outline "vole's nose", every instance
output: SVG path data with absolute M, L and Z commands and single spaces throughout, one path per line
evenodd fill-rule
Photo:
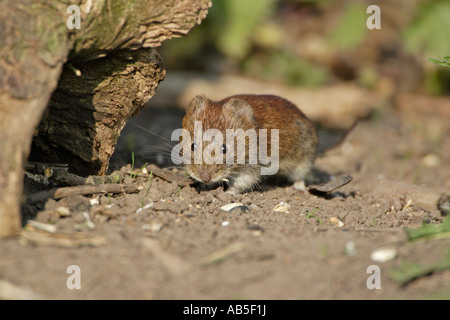
M 211 180 L 211 173 L 207 170 L 203 170 L 205 171 L 201 172 L 200 177 L 203 183 L 209 183 Z

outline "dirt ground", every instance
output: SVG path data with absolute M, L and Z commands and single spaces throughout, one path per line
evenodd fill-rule
M 229 195 L 221 188 L 202 192 L 191 186 L 182 187 L 155 176 L 142 172 L 135 178 L 127 176 L 124 182 L 137 184 L 140 188 L 139 193 L 130 193 L 67 197 L 60 200 L 49 200 L 40 206 L 35 221 L 56 225 L 57 231 L 52 234 L 27 225 L 19 237 L 0 241 L 0 298 L 83 299 L 399 299 L 450 298 L 450 270 L 435 273 L 402 285 L 391 278 L 391 271 L 406 262 L 429 264 L 438 261 L 449 251 L 450 239 L 408 242 L 404 228 L 416 228 L 423 223 L 438 224 L 444 219 L 435 204 L 440 195 L 450 191 L 450 126 L 444 116 L 410 116 L 389 108 L 376 112 L 368 119 L 360 122 L 343 143 L 320 156 L 315 163 L 317 171 L 333 176 L 349 174 L 354 178 L 350 183 L 329 194 L 315 194 L 286 185 L 268 184 L 259 190 L 236 196 Z M 130 153 L 126 151 L 126 144 L 132 141 L 143 148 L 145 161 L 164 161 L 164 153 L 151 157 L 152 135 L 133 125 L 127 125 L 117 149 L 130 169 Z M 164 136 L 179 125 L 180 118 L 169 112 L 151 110 L 132 121 Z M 373 261 L 370 254 L 383 247 L 393 248 L 396 256 L 385 262 Z M 68 289 L 67 282 L 73 274 L 67 271 L 72 264 L 79 267 L 81 289 Z M 374 274 L 368 266 L 379 266 L 379 289 L 369 289 L 367 280 Z M 233 202 L 246 206 L 225 213 L 220 207 Z M 272 210 L 283 201 L 290 207 L 279 205 L 280 211 Z M 120 156 L 115 161 L 120 164 Z

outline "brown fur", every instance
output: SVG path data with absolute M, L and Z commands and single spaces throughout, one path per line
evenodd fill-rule
M 314 127 L 306 116 L 292 103 L 282 98 L 272 95 L 235 95 L 216 102 L 199 95 L 193 99 L 186 110 L 186 115 L 183 120 L 183 128 L 189 130 L 193 139 L 194 127 L 194 121 L 201 121 L 203 131 L 214 128 L 222 131 L 225 139 L 225 129 L 240 129 L 247 130 L 253 128 L 258 132 L 259 129 L 268 129 L 267 151 L 270 155 L 270 129 L 279 129 L 279 174 L 286 176 L 292 181 L 302 181 L 313 165 L 318 139 Z M 230 179 L 231 193 L 242 192 L 250 189 L 261 180 L 258 165 L 251 165 L 246 163 L 229 165 L 223 164 L 190 164 L 186 166 L 187 171 L 193 178 L 202 182 L 202 177 L 208 177 L 212 180 L 205 183 L 219 182 L 225 179 Z M 204 141 L 203 148 L 209 143 Z M 245 154 L 248 155 L 248 148 Z

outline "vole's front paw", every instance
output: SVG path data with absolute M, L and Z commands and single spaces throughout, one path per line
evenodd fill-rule
M 225 192 L 231 195 L 236 195 L 242 193 L 235 187 L 231 187 Z

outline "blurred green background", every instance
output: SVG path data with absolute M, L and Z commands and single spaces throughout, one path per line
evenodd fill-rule
M 304 1 L 296 0 L 212 0 L 212 6 L 206 19 L 187 36 L 165 42 L 160 50 L 168 70 L 187 70 L 208 73 L 233 73 L 291 86 L 314 87 L 340 82 L 354 82 L 372 90 L 388 90 L 392 92 L 410 92 L 434 95 L 450 94 L 450 69 L 431 62 L 428 58 L 441 60 L 450 54 L 450 0 L 391 0 L 387 1 L 329 0 Z M 381 10 L 381 29 L 369 30 L 365 23 L 371 14 L 365 13 L 370 4 L 377 4 Z

